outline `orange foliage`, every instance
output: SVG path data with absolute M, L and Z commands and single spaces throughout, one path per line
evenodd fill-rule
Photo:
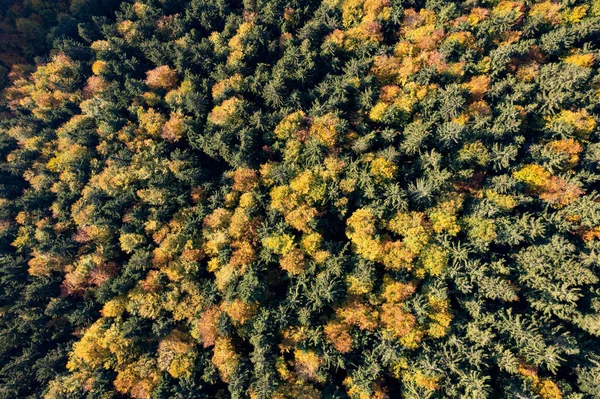
M 147 77 L 145 83 L 152 89 L 166 89 L 164 90 L 172 89 L 177 83 L 178 77 L 177 72 L 172 69 L 168 66 L 163 65 L 146 72 Z
M 171 112 L 170 119 L 163 125 L 161 137 L 166 140 L 170 142 L 176 142 L 183 138 L 183 134 L 185 119 L 182 114 L 172 113 Z
M 230 317 L 233 321 L 242 325 L 249 321 L 253 317 L 257 310 L 257 305 L 253 304 L 245 303 L 238 299 L 228 302 L 227 301 L 222 303 L 221 307 Z
M 351 297 L 344 306 L 341 307 L 336 310 L 337 317 L 346 324 L 355 326 L 362 330 L 374 330 L 378 324 L 377 322 L 379 314 L 374 308 L 357 297 Z
M 583 149 L 580 143 L 575 140 L 571 138 L 571 139 L 560 140 L 552 141 L 546 144 L 546 148 L 551 151 L 562 155 L 566 157 L 566 166 L 571 167 L 576 166 L 579 160 L 579 153 L 581 153 Z
M 244 168 L 240 168 L 242 169 L 237 169 L 234 173 L 234 184 L 232 189 L 237 191 L 244 192 L 250 191 L 257 187 L 258 183 L 258 176 L 255 170 Z
M 305 263 L 304 254 L 300 249 L 296 248 L 296 249 L 282 255 L 280 259 L 280 265 L 282 269 L 288 272 L 293 275 L 301 274 L 305 267 Z
M 325 334 L 328 339 L 338 351 L 342 353 L 346 353 L 350 351 L 352 347 L 353 340 L 348 330 L 349 330 L 348 326 L 344 324 L 334 321 L 330 321 L 325 325 L 324 330 Z
M 205 348 L 212 346 L 215 344 L 218 334 L 217 329 L 217 325 L 222 313 L 218 306 L 211 306 L 206 310 L 202 312 L 200 319 L 197 325 L 198 332 L 201 338 L 202 343 Z
M 416 317 L 404 309 L 402 304 L 384 303 L 382 306 L 381 321 L 384 326 L 391 331 L 396 337 L 401 338 L 405 336 L 411 332 L 415 326 L 416 322 Z

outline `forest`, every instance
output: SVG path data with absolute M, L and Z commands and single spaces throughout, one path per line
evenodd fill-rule
M 0 399 L 209 399 L 497 399 L 600 399 L 600 0 L 0 0 Z

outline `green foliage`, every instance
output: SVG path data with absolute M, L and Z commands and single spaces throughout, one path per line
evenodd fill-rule
M 168 398 L 508 398 L 577 399 L 598 398 L 600 387 L 600 203 L 598 193 L 600 89 L 600 6 L 598 1 L 470 2 L 360 0 L 291 1 L 154 0 L 73 2 L 18 1 L 1 8 L 2 29 L 15 32 L 1 54 L 0 85 L 6 85 L 0 107 L 0 398 L 60 398 L 99 397 Z M 39 56 L 35 67 L 23 65 Z

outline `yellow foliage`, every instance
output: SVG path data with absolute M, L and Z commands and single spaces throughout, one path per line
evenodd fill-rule
M 117 31 L 123 36 L 126 41 L 131 42 L 138 38 L 139 36 L 134 22 L 130 20 L 124 20 L 117 23 Z
M 154 205 L 160 205 L 165 204 L 168 196 L 168 194 L 165 189 L 156 188 L 152 188 L 142 189 L 136 191 L 137 196 L 143 201 L 149 204 Z
M 123 314 L 126 309 L 126 298 L 122 297 L 118 297 L 105 303 L 101 311 L 102 317 L 119 317 Z
M 532 191 L 537 193 L 542 192 L 549 186 L 551 179 L 551 175 L 546 169 L 539 165 L 534 164 L 530 164 L 513 173 L 513 177 L 522 182 L 526 185 L 528 189 Z
M 562 399 L 563 397 L 561 390 L 553 381 L 547 378 L 542 378 L 538 376 L 537 370 L 533 367 L 520 363 L 516 372 L 532 383 L 534 392 L 539 395 L 543 399 Z
M 288 139 L 293 137 L 300 129 L 302 125 L 305 115 L 303 111 L 297 111 L 283 118 L 279 124 L 275 127 L 274 133 L 276 137 L 282 140 Z
M 26 91 L 30 100 L 33 100 L 33 114 L 42 119 L 46 117 L 47 113 L 67 102 L 71 102 L 81 100 L 81 95 L 80 91 L 71 92 L 65 90 L 65 87 L 69 87 L 74 84 L 79 73 L 79 64 L 63 53 L 60 53 L 53 56 L 50 62 L 42 66 L 37 67 L 36 71 L 32 73 L 33 86 L 28 84 Z
M 492 10 L 493 13 L 499 16 L 505 16 L 510 15 L 514 16 L 515 20 L 523 15 L 523 11 L 524 7 L 523 3 L 518 2 L 514 1 L 503 0 L 498 3 Z
M 43 277 L 42 276 L 48 277 L 52 272 L 61 270 L 65 264 L 64 260 L 54 254 L 42 252 L 34 248 L 32 252 L 32 257 L 28 262 L 28 273 L 33 276 Z M 18 248 L 20 244 L 19 240 L 27 240 L 30 238 L 21 234 L 21 227 L 17 238 L 12 245 Z
M 465 64 L 464 62 L 454 62 L 456 63 L 452 63 L 448 64 L 444 70 L 444 74 L 446 74 L 455 79 L 462 77 L 465 73 L 465 72 L 464 68 Z
M 277 254 L 283 255 L 291 252 L 295 247 L 294 239 L 291 235 L 287 234 L 282 234 L 282 235 L 266 237 L 263 241 L 263 246 L 273 252 Z
M 317 264 L 323 264 L 327 258 L 331 255 L 329 251 L 323 250 L 319 250 L 313 255 L 314 259 Z
M 272 399 L 286 399 L 290 398 L 307 399 L 319 399 L 322 397 L 321 392 L 308 381 L 303 378 L 298 378 L 295 373 L 288 372 L 287 374 L 280 372 L 281 377 L 285 380 L 283 384 L 279 385 L 277 389 L 273 394 Z M 277 371 L 282 371 L 284 367 L 279 367 Z M 257 397 L 251 398 L 252 399 L 259 399 Z
M 240 73 L 237 73 L 232 76 L 218 82 L 212 87 L 212 93 L 213 99 L 217 101 L 222 99 L 225 94 L 229 91 L 237 91 L 240 89 L 243 78 Z
M 156 363 L 154 359 L 146 355 L 144 355 L 136 361 L 128 364 L 124 367 L 120 368 L 113 384 L 119 393 L 128 394 L 135 399 L 146 399 L 150 397 L 153 390 L 158 384 L 160 377 L 156 370 Z
M 512 196 L 508 195 L 500 194 L 492 190 L 484 190 L 484 196 L 490 201 L 496 205 L 496 206 L 505 211 L 509 211 L 517 206 L 517 202 Z
M 147 292 L 142 289 L 137 288 L 129 292 L 128 296 L 127 311 L 132 314 L 138 315 L 138 316 L 150 319 L 156 319 L 160 313 L 161 309 L 161 305 L 160 296 L 153 292 Z
M 471 32 L 465 31 L 460 31 L 449 34 L 446 39 L 449 42 L 454 42 L 464 47 L 462 48 L 473 48 L 476 44 L 475 38 Z M 481 76 L 477 76 L 472 79 L 470 83 L 467 83 L 465 87 L 469 90 L 474 98 L 481 98 L 487 89 L 485 81 L 488 80 L 489 83 L 489 77 Z
M 406 372 L 402 374 L 403 379 L 414 382 L 416 385 L 429 391 L 433 391 L 439 389 L 440 378 L 435 376 L 429 375 L 425 373 L 421 370 L 412 371 Z
M 303 251 L 309 255 L 314 255 L 320 247 L 322 242 L 322 238 L 321 234 L 317 233 L 312 233 L 308 234 L 304 234 L 300 242 L 300 246 Z
M 553 117 L 547 118 L 547 127 L 551 130 L 554 124 L 562 124 L 571 127 L 575 135 L 579 138 L 587 140 L 596 127 L 596 121 L 593 116 L 589 114 L 587 110 L 581 109 L 577 111 L 563 110 L 557 115 Z
M 243 100 L 237 97 L 232 97 L 222 102 L 221 105 L 219 105 L 213 108 L 208 117 L 209 120 L 216 125 L 222 126 L 236 122 L 239 118 L 239 114 L 243 106 Z
M 326 193 L 326 185 L 319 175 L 311 170 L 303 171 L 290 182 L 290 187 L 293 191 L 295 193 L 300 196 L 312 205 L 323 201 Z
M 350 27 L 359 24 L 364 16 L 364 12 L 363 8 L 364 0 L 345 0 L 342 4 L 342 22 L 345 27 Z
M 375 224 L 376 221 L 375 216 L 371 210 L 367 208 L 361 208 L 354 212 L 351 217 L 347 221 L 348 228 L 347 231 L 347 235 L 351 240 L 355 237 L 362 236 L 372 236 L 376 233 Z
M 379 157 L 371 161 L 371 172 L 374 176 L 376 182 L 384 182 L 391 181 L 394 177 L 396 173 L 397 169 L 396 165 L 392 162 L 384 158 Z
M 133 252 L 135 248 L 144 243 L 145 239 L 142 235 L 134 233 L 125 233 L 120 235 L 119 240 L 122 250 L 128 254 Z
M 428 296 L 429 307 L 432 312 L 428 316 L 431 321 L 429 325 L 428 336 L 435 338 L 439 338 L 446 335 L 452 320 L 452 315 L 450 311 L 450 305 L 447 300 L 438 298 L 434 296 Z
M 566 166 L 571 167 L 576 166 L 579 160 L 579 155 L 583 150 L 582 146 L 576 140 L 572 139 L 566 139 L 564 140 L 558 140 L 552 141 L 547 143 L 545 147 L 552 152 L 560 154 L 567 157 Z
M 140 126 L 146 133 L 152 137 L 156 138 L 160 137 L 163 130 L 166 120 L 165 116 L 160 113 L 152 108 L 145 110 L 141 107 L 138 111 L 138 117 Z
M 294 327 L 293 326 L 281 330 L 281 343 L 278 345 L 282 353 L 289 353 L 293 349 L 298 346 L 299 343 L 305 341 L 307 337 L 306 332 L 306 327 Z
M 412 264 L 416 255 L 416 253 L 407 246 L 404 242 L 396 241 L 385 241 L 381 247 L 382 258 L 380 260 L 388 269 L 395 270 L 403 269 L 410 270 L 412 269 Z M 413 242 L 411 241 L 410 245 L 412 246 Z M 412 237 L 408 239 L 412 241 Z
M 354 275 L 351 275 L 347 277 L 346 281 L 348 285 L 348 293 L 355 295 L 362 295 L 370 293 L 374 287 L 370 281 L 366 281 Z
M 487 149 L 480 140 L 472 143 L 468 143 L 463 146 L 459 152 L 458 157 L 459 160 L 465 162 L 473 162 L 481 166 L 486 166 L 489 162 L 491 157 Z
M 405 335 L 400 338 L 399 339 L 400 344 L 404 347 L 408 349 L 417 349 L 425 334 L 424 331 L 420 326 L 416 326 Z
M 556 383 L 549 379 L 543 378 L 536 384 L 536 389 L 538 393 L 542 399 L 562 399 L 563 397 L 562 393 L 560 389 Z
M 594 55 L 590 53 L 585 54 L 573 54 L 565 58 L 564 61 L 566 62 L 580 67 L 589 68 L 593 67 L 595 59 Z
M 231 339 L 224 337 L 216 337 L 212 360 L 212 362 L 217 369 L 221 378 L 224 382 L 228 382 L 230 378 L 236 370 L 239 363 L 239 356 L 236 352 Z
M 230 265 L 239 268 L 240 273 L 243 273 L 248 265 L 253 262 L 256 258 L 256 252 L 253 246 L 249 242 L 243 241 L 231 243 L 235 249 L 233 252 L 229 262 Z
M 181 114 L 177 113 L 171 113 L 170 118 L 164 125 L 162 129 L 162 133 L 161 137 L 170 142 L 176 142 L 183 138 L 183 134 L 185 123 L 186 118 Z
M 385 55 L 374 56 L 374 61 L 370 73 L 376 77 L 379 82 L 386 84 L 400 83 L 401 80 L 418 71 L 418 65 L 414 65 L 412 58 L 408 57 L 403 61 L 397 57 Z M 405 57 L 412 53 L 412 46 L 409 42 L 401 41 L 396 48 L 396 54 L 400 57 Z M 390 103 L 392 99 L 388 98 L 381 99 L 385 103 Z M 374 113 L 378 115 L 383 115 L 383 110 L 379 110 Z
M 309 225 L 312 220 L 317 216 L 318 212 L 316 208 L 305 205 L 301 205 L 296 208 L 290 211 L 285 215 L 285 219 L 288 224 L 292 227 L 298 230 L 303 232 L 308 233 L 312 232 L 312 229 Z
M 381 384 L 380 382 L 376 382 L 372 384 L 370 392 L 363 387 L 358 385 L 355 385 L 352 377 L 349 376 L 344 379 L 343 383 L 346 387 L 348 396 L 352 399 L 385 399 L 389 398 L 387 391 Z
M 291 139 L 288 139 L 285 145 L 285 150 L 284 148 L 283 156 L 284 162 L 288 162 L 292 163 L 296 161 L 299 157 L 304 146 L 302 142 L 295 138 Z M 304 139 L 307 137 L 301 137 Z
M 333 114 L 329 113 L 315 118 L 314 119 L 309 131 L 310 136 L 313 137 L 319 138 L 327 147 L 332 148 L 336 145 L 338 138 L 338 134 L 337 127 L 339 123 L 338 117 Z
M 133 344 L 132 338 L 125 338 L 119 324 L 113 324 L 107 325 L 102 317 L 88 328 L 81 339 L 75 343 L 67 364 L 67 369 L 74 371 L 80 369 L 107 367 L 112 364 L 113 358 L 119 365 L 126 364 L 130 357 Z
M 108 64 L 106 61 L 98 60 L 92 64 L 92 72 L 96 75 L 101 75 L 108 71 Z
M 74 144 L 72 144 L 65 148 L 63 152 L 58 152 L 55 157 L 50 159 L 47 163 L 46 166 L 50 171 L 57 172 L 65 171 L 69 169 L 84 160 L 89 151 L 83 146 Z
M 475 7 L 477 8 L 472 8 L 470 13 L 467 18 L 467 21 L 472 25 L 476 25 L 483 20 L 486 19 L 489 13 L 488 9 L 479 7 Z
M 147 5 L 136 1 L 133 5 L 133 10 L 135 13 L 139 18 L 143 18 L 147 17 L 149 10 L 150 12 L 150 7 Z
M 393 103 L 396 108 L 400 111 L 407 115 L 412 113 L 415 105 L 420 101 L 424 99 L 428 92 L 434 88 L 432 87 L 421 86 L 413 82 L 408 82 L 404 87 L 404 93 L 400 95 L 395 99 Z
M 327 43 L 339 48 L 342 48 L 344 45 L 345 33 L 346 32 L 340 29 L 335 29 L 333 32 L 328 35 L 325 39 L 325 43 Z
M 483 75 L 479 75 L 474 77 L 468 82 L 462 85 L 467 89 L 471 95 L 472 99 L 476 101 L 481 100 L 488 90 L 491 80 L 490 76 Z
M 404 237 L 402 242 L 409 251 L 415 254 L 421 253 L 421 251 L 429 241 L 431 234 L 425 223 L 425 214 L 418 212 L 409 212 L 411 213 L 398 212 L 394 218 L 388 222 L 388 226 L 389 230 Z
M 186 334 L 177 330 L 173 330 L 170 334 L 161 340 L 158 347 L 158 355 L 157 364 L 159 369 L 168 371 L 171 376 L 175 378 L 180 378 L 190 376 L 195 362 L 196 354 L 193 343 L 190 341 L 190 337 Z
M 416 290 L 416 284 L 412 282 L 408 283 L 403 283 L 393 280 L 389 275 L 385 275 L 384 278 L 382 292 L 382 298 L 387 302 L 393 304 L 399 303 L 406 300 L 413 295 Z
M 179 88 L 171 90 L 166 94 L 165 99 L 166 103 L 170 105 L 173 108 L 181 107 L 183 105 L 184 97 L 185 96 L 193 91 L 192 81 L 188 80 L 184 80 L 181 84 Z
M 277 164 L 271 161 L 267 161 L 267 162 L 261 165 L 260 166 L 259 172 L 260 172 L 261 181 L 264 185 L 271 186 L 276 182 L 273 180 L 275 167 Z
M 484 242 L 488 243 L 492 241 L 497 237 L 496 228 L 493 220 L 479 217 L 468 217 L 464 219 L 468 227 L 468 235 L 471 240 L 480 240 Z
M 375 224 L 376 222 L 375 216 L 369 208 L 362 208 L 355 211 L 347 221 L 346 235 L 355 246 L 356 252 L 367 260 L 376 261 L 380 260 L 382 256 L 382 250 L 380 240 L 374 237 L 376 230 Z
M 217 229 L 226 227 L 230 223 L 231 217 L 231 212 L 223 208 L 217 208 L 209 215 L 204 219 L 204 225 L 210 229 Z
M 238 268 L 230 263 L 223 265 L 220 269 L 215 272 L 215 283 L 220 291 L 224 292 L 229 284 L 231 283 L 238 274 L 239 271 Z
M 254 195 L 252 193 L 248 192 L 241 195 L 239 201 L 239 207 L 245 209 L 247 209 L 253 207 L 256 203 Z
M 573 24 L 578 23 L 585 17 L 590 6 L 586 4 L 585 5 L 581 5 L 574 7 L 571 9 L 565 9 L 562 13 L 562 19 L 565 21 Z
M 537 3 L 532 5 L 529 11 L 529 17 L 539 18 L 548 23 L 555 25 L 561 22 L 561 12 L 560 14 L 561 4 L 559 3 L 555 3 L 551 1 L 543 1 L 545 2 Z
M 110 45 L 108 41 L 104 40 L 98 40 L 93 42 L 92 42 L 90 46 L 93 50 L 98 52 L 102 51 L 106 51 L 110 49 Z
M 448 264 L 448 260 L 449 256 L 446 250 L 437 245 L 430 245 L 423 250 L 420 260 L 421 265 L 428 274 L 432 276 L 438 276 L 442 274 L 446 268 Z
M 340 188 L 344 194 L 348 194 L 354 192 L 357 183 L 355 179 L 343 179 L 339 181 Z
M 346 50 L 351 51 L 369 44 L 378 44 L 383 40 L 383 36 L 380 21 L 373 21 L 363 20 L 359 25 L 352 27 L 345 31 L 340 31 L 338 30 L 333 32 L 328 39 L 334 44 L 343 46 Z
M 389 105 L 381 101 L 378 101 L 369 113 L 369 117 L 372 121 L 377 122 L 381 122 L 386 112 L 389 107 Z
M 244 52 L 245 48 L 244 44 L 244 40 L 252 30 L 255 24 L 251 21 L 248 21 L 241 24 L 240 25 L 235 35 L 230 39 L 228 43 L 230 51 L 227 61 L 228 65 L 235 66 L 240 64 L 244 57 Z
M 295 367 L 298 374 L 308 379 L 318 379 L 317 373 L 322 361 L 320 357 L 314 351 L 310 350 L 302 350 L 298 349 L 294 351 Z
M 431 50 L 435 49 L 444 37 L 445 33 L 443 29 L 437 29 L 436 24 L 437 19 L 435 13 L 430 10 L 423 8 L 418 13 L 413 9 L 408 9 L 403 13 L 405 14 L 401 29 L 401 32 L 407 40 L 415 44 L 416 47 L 422 50 Z
M 323 172 L 321 174 L 324 179 L 330 179 L 335 181 L 339 180 L 339 176 L 347 165 L 347 163 L 335 156 L 331 155 L 326 158 L 324 162 L 326 170 Z

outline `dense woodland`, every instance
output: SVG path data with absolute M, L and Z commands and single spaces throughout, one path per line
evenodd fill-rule
M 0 398 L 248 398 L 351 399 L 420 398 L 599 399 L 600 387 L 600 0 L 527 1 L 315 0 L 0 0 L 0 233 Z

